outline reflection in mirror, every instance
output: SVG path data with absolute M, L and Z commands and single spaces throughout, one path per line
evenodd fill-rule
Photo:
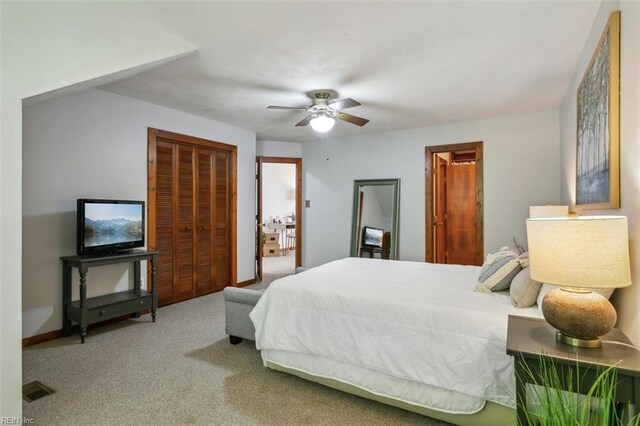
M 352 224 L 351 257 L 364 257 L 388 259 L 397 259 L 399 204 L 400 179 L 377 179 L 375 180 L 356 180 L 354 187 L 354 198 Z

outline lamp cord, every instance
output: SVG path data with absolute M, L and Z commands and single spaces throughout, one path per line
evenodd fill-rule
M 635 349 L 636 351 L 640 351 L 640 349 L 633 345 L 622 342 L 614 341 L 609 341 L 603 340 L 602 343 L 607 343 L 625 346 Z

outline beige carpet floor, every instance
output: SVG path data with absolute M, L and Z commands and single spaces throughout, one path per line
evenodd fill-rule
M 259 288 L 263 288 L 265 287 L 274 280 L 295 273 L 295 250 L 288 250 L 286 256 L 263 257 L 263 281 L 255 286 Z
M 158 309 L 157 323 L 151 323 L 150 315 L 91 330 L 85 344 L 81 344 L 78 336 L 63 338 L 27 348 L 23 351 L 23 377 L 25 383 L 38 380 L 53 388 L 56 393 L 23 405 L 24 417 L 33 419 L 39 425 L 254 425 L 333 425 L 442 424 L 425 417 L 334 390 L 290 375 L 265 369 L 253 342 L 245 341 L 236 346 L 230 345 L 224 331 L 224 302 L 220 292 Z

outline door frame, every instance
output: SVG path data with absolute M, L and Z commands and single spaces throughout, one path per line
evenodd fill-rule
M 229 285 L 237 287 L 237 146 L 163 130 L 148 127 L 148 156 L 147 213 L 147 246 L 149 250 L 156 250 L 156 189 L 152 184 L 156 179 L 156 165 L 157 143 L 159 139 L 178 144 L 207 148 L 220 151 L 226 151 L 229 155 L 229 173 L 230 177 L 229 196 L 230 207 L 229 232 L 229 264 L 230 270 Z M 148 274 L 150 278 L 151 271 L 149 266 Z M 147 282 L 151 282 L 149 277 Z
M 475 192 L 476 220 L 476 264 L 481 266 L 484 256 L 484 232 L 483 197 L 484 193 L 483 184 L 483 141 L 472 142 L 432 146 L 425 147 L 425 262 L 434 262 L 435 254 L 433 249 L 434 235 L 432 228 L 434 219 L 433 204 L 433 176 L 434 172 L 433 165 L 433 155 L 446 152 L 465 150 L 474 150 L 476 158 Z
M 257 187 L 257 224 L 263 223 L 262 212 L 262 185 L 263 181 L 262 172 L 262 165 L 266 163 L 274 164 L 294 164 L 296 168 L 296 186 L 295 205 L 296 223 L 295 232 L 296 236 L 295 249 L 295 264 L 296 268 L 302 266 L 302 242 L 303 234 L 302 227 L 303 223 L 302 210 L 302 195 L 303 191 L 302 184 L 302 158 L 294 157 L 286 157 L 256 156 L 257 172 L 256 178 L 259 183 Z M 261 257 L 262 244 L 260 240 L 257 246 L 256 261 L 258 262 L 257 273 L 257 278 L 262 281 L 262 255 Z M 257 238 L 261 238 L 260 234 Z
M 433 186 L 436 190 L 433 197 L 434 201 L 434 216 L 432 229 L 434 233 L 434 242 L 433 247 L 435 247 L 434 259 L 434 263 L 447 263 L 447 224 L 446 220 L 447 198 L 446 184 L 447 178 L 447 169 L 448 161 L 438 155 L 431 157 L 437 160 L 434 166 L 434 171 L 435 181 Z M 439 232 L 444 234 L 439 237 L 438 222 L 442 222 L 442 228 Z M 442 217 L 437 213 L 442 213 Z M 443 258 L 444 262 L 440 262 Z M 442 258 L 439 257 L 441 253 Z

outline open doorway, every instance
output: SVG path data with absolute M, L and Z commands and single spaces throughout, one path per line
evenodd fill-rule
M 257 157 L 256 166 L 256 192 L 257 196 L 256 205 L 257 209 L 256 220 L 257 224 L 256 265 L 256 279 L 267 284 L 277 278 L 295 273 L 295 268 L 301 266 L 302 228 L 301 212 L 302 208 L 302 162 L 301 158 L 276 157 Z
M 426 262 L 471 265 L 481 265 L 483 261 L 483 178 L 482 142 L 426 147 Z

